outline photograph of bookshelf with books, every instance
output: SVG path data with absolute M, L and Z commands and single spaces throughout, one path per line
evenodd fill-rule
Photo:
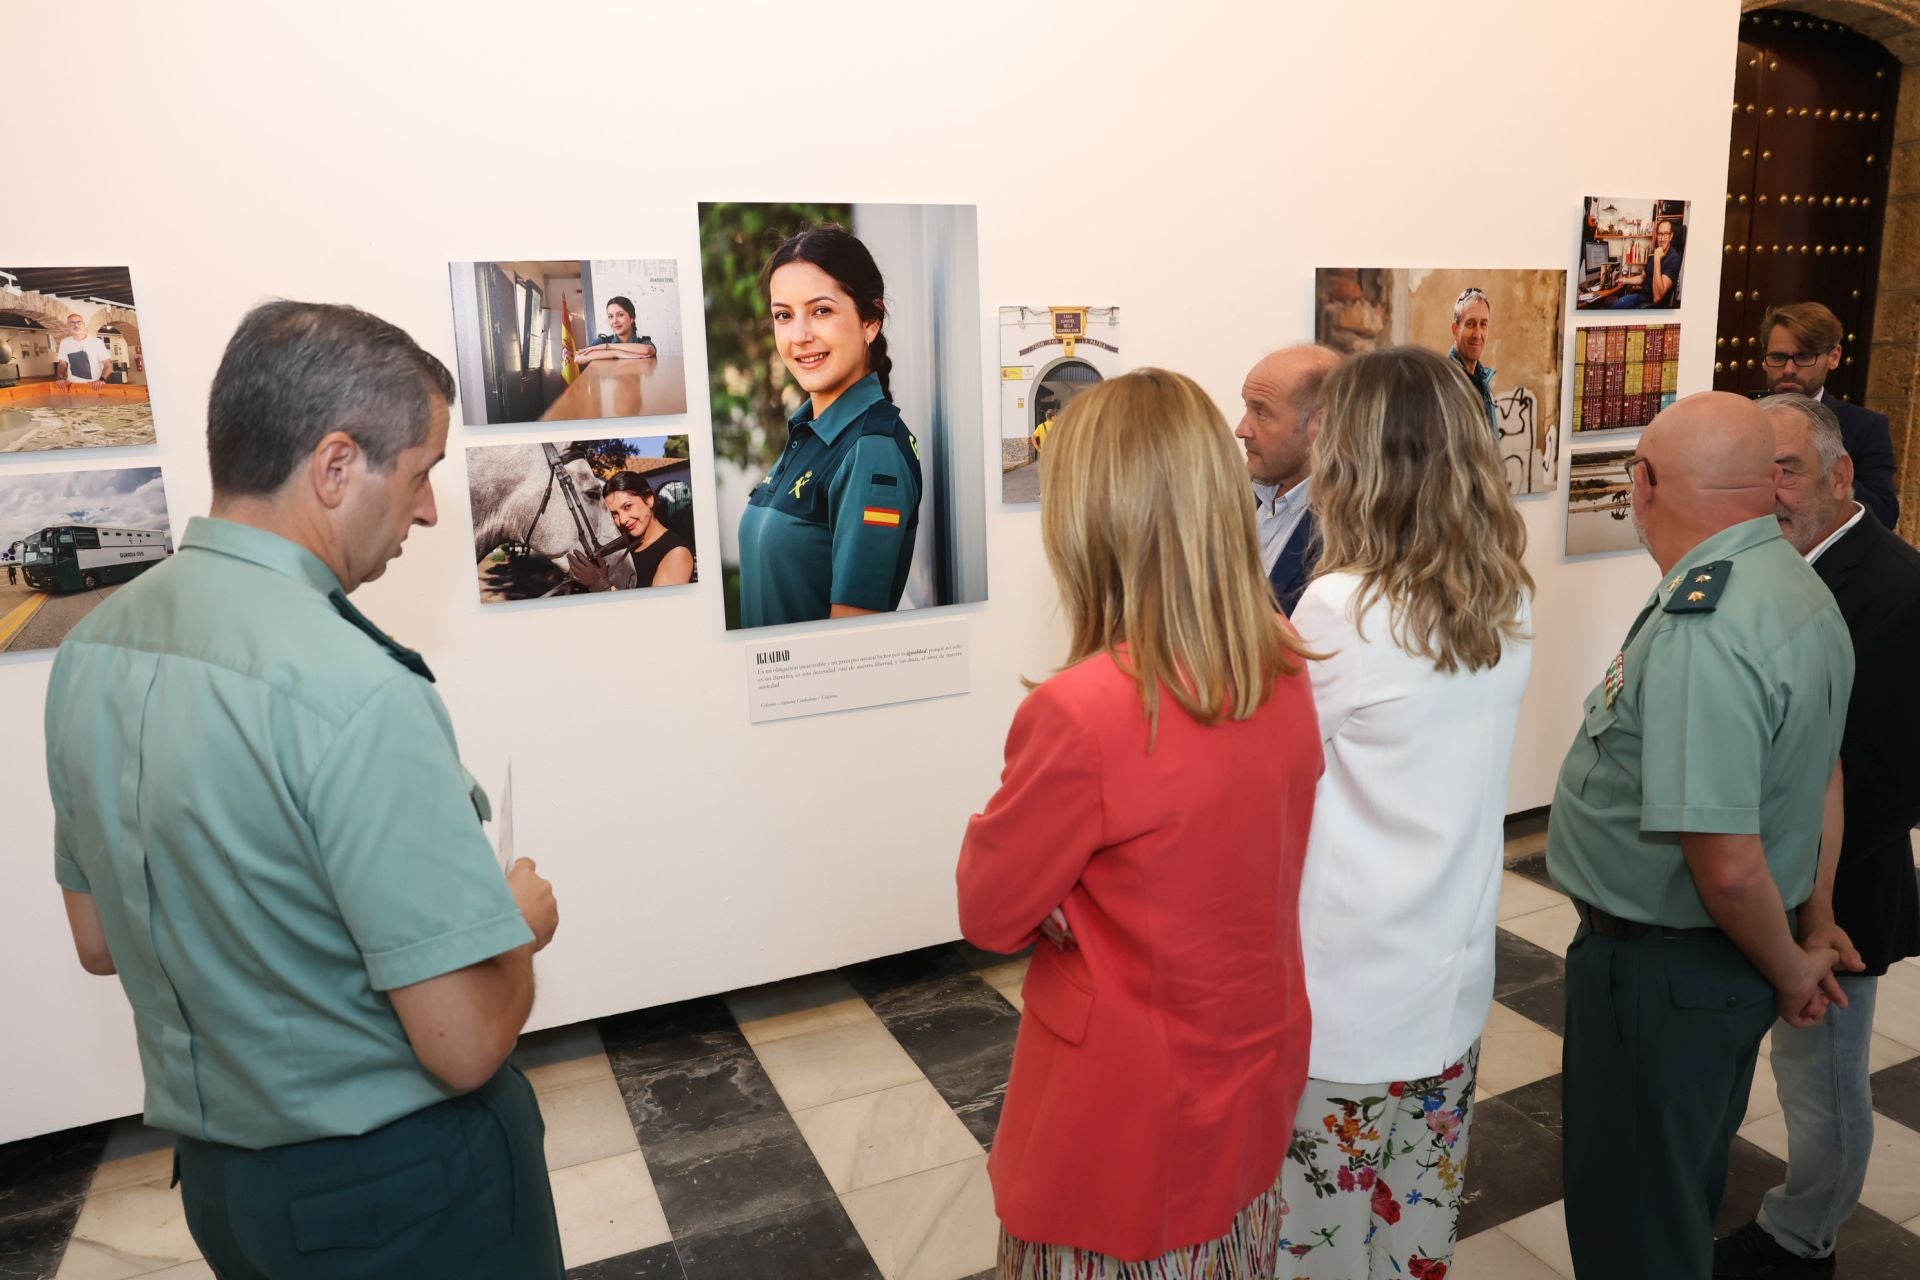
M 1641 428 L 1676 399 L 1680 325 L 1597 326 L 1578 327 L 1575 332 L 1572 428 L 1575 434 Z
M 1682 266 L 1686 249 L 1688 201 L 1681 200 L 1587 197 L 1581 232 L 1576 308 L 1582 310 L 1619 309 L 1671 309 L 1680 306 Z

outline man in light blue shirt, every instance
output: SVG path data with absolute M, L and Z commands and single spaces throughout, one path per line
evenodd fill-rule
M 505 1064 L 533 1001 L 532 957 L 558 926 L 551 887 L 522 859 L 503 877 L 481 826 L 488 802 L 460 763 L 451 724 L 423 658 L 397 644 L 349 603 L 347 594 L 383 573 L 411 530 L 438 517 L 428 475 L 445 453 L 452 380 L 440 363 L 394 326 L 353 308 L 272 302 L 244 319 L 214 378 L 207 421 L 214 515 L 191 521 L 178 553 L 97 608 L 60 648 L 45 711 L 48 770 L 56 817 L 54 863 L 80 959 L 92 973 L 118 973 L 134 1011 L 150 1123 L 173 1132 L 187 1225 L 221 1277 L 443 1276 L 559 1279 L 561 1258 L 537 1108 L 526 1080 Z
M 1310 482 L 1308 455 L 1318 417 L 1320 390 L 1342 357 L 1328 348 L 1301 344 L 1275 352 L 1254 365 L 1241 389 L 1245 410 L 1234 432 L 1244 443 L 1256 504 L 1256 516 L 1263 562 L 1281 610 L 1289 615 L 1310 579 L 1317 557 L 1316 526 L 1308 505 Z

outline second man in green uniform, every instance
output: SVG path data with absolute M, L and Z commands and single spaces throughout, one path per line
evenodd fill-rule
M 1724 1186 L 1729 1146 L 1744 1113 L 1760 1041 L 1777 1015 L 1804 1026 L 1825 1015 L 1838 951 L 1796 942 L 1787 914 L 1813 894 L 1834 773 L 1853 674 L 1852 645 L 1829 591 L 1781 535 L 1774 516 L 1773 433 L 1758 409 L 1740 396 L 1709 392 L 1682 400 L 1651 423 L 1630 466 L 1635 524 L 1663 574 L 1587 701 L 1555 793 L 1546 862 L 1555 883 L 1574 898 L 1583 922 L 1568 953 L 1564 1118 L 1567 1226 L 1576 1272 L 1584 1280 L 1627 1276 L 1695 1280 L 1710 1273 L 1714 1218 Z

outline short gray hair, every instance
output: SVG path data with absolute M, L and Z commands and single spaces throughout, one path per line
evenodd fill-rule
M 229 343 L 211 385 L 207 421 L 209 463 L 215 494 L 230 496 L 271 494 L 280 488 L 330 431 L 343 431 L 362 449 L 375 472 L 388 473 L 401 452 L 426 442 L 434 401 L 451 402 L 456 387 L 445 366 L 398 327 L 354 307 L 280 300 L 262 304 L 247 314 Z
M 1478 302 L 1485 303 L 1491 313 L 1491 299 L 1484 290 L 1476 286 L 1470 286 L 1460 293 L 1453 306 L 1453 323 L 1458 324 L 1464 314 L 1465 309 L 1473 303 Z
M 1761 409 L 1768 412 L 1795 411 L 1807 419 L 1821 466 L 1820 479 L 1827 479 L 1840 458 L 1848 455 L 1837 416 L 1831 408 L 1812 397 L 1799 393 L 1780 393 L 1765 397 L 1758 402 Z

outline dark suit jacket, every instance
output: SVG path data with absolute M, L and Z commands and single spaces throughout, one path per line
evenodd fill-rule
M 1920 953 L 1920 899 L 1909 832 L 1920 820 L 1920 666 L 1914 659 L 1916 638 L 1920 636 L 1920 553 L 1884 528 L 1869 509 L 1857 525 L 1821 554 L 1813 567 L 1834 594 L 1855 646 L 1856 671 L 1841 751 L 1845 780 L 1845 832 L 1834 892 L 1834 915 L 1859 949 L 1870 974 L 1883 974 L 1891 962 Z
M 1289 616 L 1306 588 L 1318 559 L 1319 548 L 1315 536 L 1318 524 L 1311 510 L 1305 512 L 1278 557 L 1269 576 L 1277 602 L 1282 612 Z
M 1895 484 L 1896 466 L 1888 417 L 1828 394 L 1820 401 L 1834 412 L 1839 421 L 1845 446 L 1855 466 L 1854 497 L 1874 515 L 1886 529 L 1891 529 L 1898 523 L 1899 505 Z

